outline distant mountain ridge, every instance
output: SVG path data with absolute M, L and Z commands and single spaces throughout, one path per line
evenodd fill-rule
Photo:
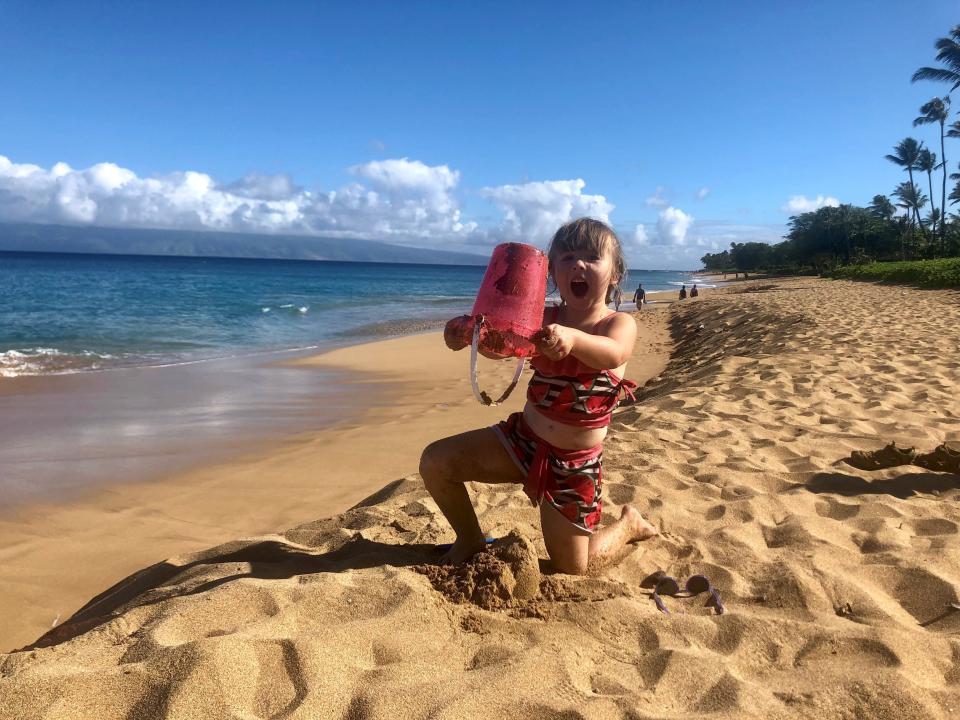
M 9 223 L 0 223 L 0 251 L 61 252 L 104 254 L 194 256 L 404 263 L 486 265 L 488 257 L 466 253 L 416 248 L 369 240 L 286 235 L 274 235 L 175 230 L 138 229 Z

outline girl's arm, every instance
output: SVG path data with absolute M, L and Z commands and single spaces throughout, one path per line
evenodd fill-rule
M 571 354 L 581 362 L 599 370 L 616 368 L 626 363 L 632 354 L 636 338 L 636 322 L 632 316 L 624 313 L 617 312 L 604 321 L 599 334 L 593 334 L 559 324 L 549 324 L 543 328 L 537 348 L 551 360 L 558 361 Z

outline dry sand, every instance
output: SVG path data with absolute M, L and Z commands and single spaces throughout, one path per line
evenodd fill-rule
M 607 517 L 628 501 L 641 507 L 663 531 L 600 579 L 550 573 L 535 514 L 518 488 L 484 487 L 475 494 L 483 525 L 502 540 L 470 565 L 451 570 L 436 569 L 434 544 L 451 537 L 416 475 L 393 481 L 349 511 L 278 533 L 233 542 L 148 567 L 102 594 L 32 649 L 0 656 L 0 718 L 517 718 L 696 718 L 952 718 L 960 711 L 960 611 L 951 609 L 960 591 L 960 476 L 907 466 L 867 474 L 841 463 L 851 450 L 877 448 L 892 440 L 927 450 L 946 440 L 960 441 L 957 381 L 960 374 L 960 293 L 805 279 L 748 282 L 639 315 L 645 325 L 668 317 L 676 349 L 666 370 L 645 387 L 638 403 L 617 413 L 605 451 Z M 728 613 L 717 617 L 699 598 L 664 598 L 672 614 L 660 614 L 650 599 L 648 578 L 659 569 L 681 578 L 705 572 L 721 591 Z M 451 430 L 463 407 L 412 408 L 397 424 L 419 453 L 422 423 L 437 437 Z M 333 463 L 323 445 L 306 442 L 289 449 L 317 474 L 346 481 L 364 467 L 364 461 Z M 272 498 L 266 492 L 252 502 L 277 505 L 277 531 L 296 504 L 310 505 L 309 483 L 290 482 Z M 425 391 L 434 383 L 473 403 L 452 376 L 448 387 L 438 373 L 413 390 Z M 380 441 L 380 426 L 366 424 L 356 430 Z M 223 476 L 221 494 L 228 495 L 238 478 Z

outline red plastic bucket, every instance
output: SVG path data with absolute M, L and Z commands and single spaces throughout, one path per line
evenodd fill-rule
M 545 302 L 548 265 L 547 257 L 536 247 L 520 243 L 504 243 L 495 248 L 481 284 L 471 315 L 460 316 L 448 322 L 445 331 L 445 342 L 451 349 L 458 350 L 471 345 L 471 383 L 474 394 L 483 405 L 498 405 L 509 396 L 522 374 L 525 358 L 534 354 L 537 349 L 531 338 L 541 328 Z M 477 357 L 479 349 L 499 356 L 519 358 L 513 380 L 497 401 L 479 389 L 477 378 Z
M 457 317 L 448 323 L 445 335 L 448 345 L 456 350 L 470 345 L 477 321 L 481 323 L 479 349 L 500 355 L 522 358 L 534 355 L 535 347 L 530 338 L 541 328 L 546 294 L 548 260 L 545 254 L 534 246 L 521 243 L 503 243 L 494 249 L 470 316 Z

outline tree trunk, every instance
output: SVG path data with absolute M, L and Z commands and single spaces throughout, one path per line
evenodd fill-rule
M 922 222 L 919 215 L 918 203 L 914 203 L 913 209 L 916 221 L 919 227 L 922 229 Z M 913 177 L 912 172 L 912 166 L 908 165 L 908 171 L 910 183 L 916 195 L 916 188 Z
M 928 170 L 928 186 L 930 193 L 931 211 L 932 215 L 936 208 L 935 207 L 933 199 L 932 182 L 932 172 Z M 936 224 L 936 220 L 933 220 L 933 226 L 932 230 L 935 234 L 937 230 Z
M 941 257 L 946 255 L 945 231 L 946 225 L 945 191 L 947 176 L 947 164 L 944 147 L 944 120 L 940 120 L 941 130 L 941 155 L 943 175 L 942 182 L 941 209 L 940 238 Z

